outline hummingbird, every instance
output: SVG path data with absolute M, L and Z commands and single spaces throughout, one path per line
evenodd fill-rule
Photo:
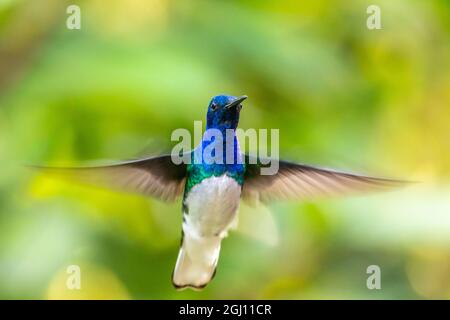
M 217 95 L 212 98 L 208 105 L 206 117 L 206 129 L 201 143 L 188 154 L 191 160 L 187 163 L 175 163 L 170 155 L 165 155 L 145 158 L 104 166 L 71 168 L 37 167 L 46 171 L 62 173 L 70 173 L 79 180 L 145 195 L 165 201 L 173 201 L 182 197 L 182 217 L 181 240 L 178 255 L 172 275 L 172 283 L 175 288 L 181 290 L 187 288 L 198 290 L 203 289 L 213 278 L 216 272 L 222 241 L 237 224 L 238 211 L 241 200 L 251 203 L 260 202 L 265 204 L 278 200 L 303 200 L 320 196 L 346 195 L 351 193 L 387 189 L 402 185 L 406 181 L 384 178 L 380 178 L 275 159 L 264 159 L 242 153 L 239 147 L 236 134 L 243 102 L 248 96 Z M 225 136 L 227 131 L 233 132 L 231 145 L 225 146 L 221 161 L 194 161 L 196 157 L 202 157 L 202 151 L 218 141 L 207 138 L 207 130 L 217 130 Z M 267 166 L 268 160 L 280 161 L 278 171 L 271 175 L 262 174 L 262 169 Z M 230 158 L 234 161 L 224 161 Z

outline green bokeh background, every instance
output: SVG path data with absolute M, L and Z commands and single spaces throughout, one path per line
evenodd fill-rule
M 344 298 L 393 299 L 450 298 L 450 5 L 447 0 L 307 1 L 258 1 L 92 0 L 80 1 L 44 0 L 0 0 L 0 298 L 67 299 L 75 298 L 150 299 L 210 298 L 215 299 L 305 299 Z M 217 276 L 203 292 L 173 290 L 170 280 L 178 249 L 181 224 L 181 203 L 165 204 L 147 198 L 101 190 L 31 173 L 21 165 L 28 163 L 77 164 L 98 159 L 124 159 L 170 147 L 170 134 L 174 128 L 193 129 L 193 120 L 203 120 L 208 100 L 217 93 L 248 94 L 241 118 L 241 128 L 279 128 L 281 157 L 314 164 L 423 181 L 415 186 L 391 193 L 309 202 L 275 203 L 267 209 L 242 207 L 240 230 L 231 234 L 223 243 Z M 366 7 L 374 3 L 381 7 L 382 30 L 366 29 Z M 66 7 L 75 3 L 81 7 L 82 30 L 66 29 Z M 80 265 L 82 290 L 68 290 L 66 284 L 68 265 Z M 367 266 L 379 265 L 382 273 L 381 290 L 367 290 Z

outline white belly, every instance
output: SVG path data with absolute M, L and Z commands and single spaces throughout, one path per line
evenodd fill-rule
M 193 187 L 185 200 L 185 204 L 187 207 L 187 212 L 183 212 L 185 219 L 183 226 L 184 232 L 196 237 L 222 237 L 226 236 L 228 229 L 232 226 L 235 221 L 239 204 L 241 191 L 241 187 L 233 178 L 223 175 L 219 177 L 211 177 L 204 180 L 199 184 Z

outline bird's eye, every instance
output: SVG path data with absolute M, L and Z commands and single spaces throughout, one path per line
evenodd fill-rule
M 211 105 L 211 110 L 214 111 L 217 109 L 217 104 L 213 103 Z

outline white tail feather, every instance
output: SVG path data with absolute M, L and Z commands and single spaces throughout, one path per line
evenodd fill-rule
M 172 278 L 172 282 L 177 289 L 183 289 L 189 287 L 195 289 L 201 289 L 209 283 L 214 276 L 219 256 L 221 242 L 222 238 L 218 237 L 199 238 L 190 236 L 189 234 L 185 234 L 182 245 L 181 246 Z

